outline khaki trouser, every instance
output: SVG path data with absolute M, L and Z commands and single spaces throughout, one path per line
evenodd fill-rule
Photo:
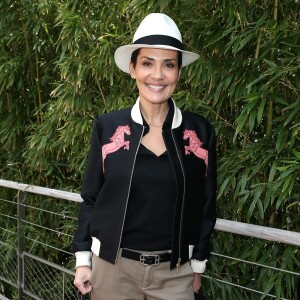
M 91 281 L 93 288 L 91 295 L 91 300 L 191 300 L 195 298 L 192 289 L 193 271 L 189 263 L 182 265 L 177 273 L 177 269 L 170 270 L 170 262 L 161 263 L 158 265 L 144 265 L 137 261 L 120 257 L 115 265 L 107 262 L 93 254 L 92 265 L 92 272 Z

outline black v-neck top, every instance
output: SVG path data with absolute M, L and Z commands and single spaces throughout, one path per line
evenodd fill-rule
M 132 180 L 132 184 L 130 193 L 121 243 L 121 247 L 144 251 L 152 251 L 167 250 L 172 248 L 172 226 L 176 200 L 176 182 L 174 174 L 167 152 L 157 156 L 141 143 L 138 152 Z

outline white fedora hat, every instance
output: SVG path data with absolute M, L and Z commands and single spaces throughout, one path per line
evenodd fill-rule
M 129 65 L 132 53 L 137 49 L 142 48 L 154 48 L 172 50 L 180 51 L 182 54 L 182 66 L 186 66 L 199 58 L 198 54 L 186 51 L 183 48 L 182 39 L 181 34 L 175 22 L 171 18 L 164 14 L 160 13 L 151 13 L 143 19 L 134 35 L 133 44 L 125 45 L 118 48 L 115 52 L 114 58 L 117 65 L 123 72 L 129 73 Z

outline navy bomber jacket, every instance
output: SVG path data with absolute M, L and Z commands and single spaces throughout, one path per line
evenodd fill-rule
M 73 252 L 87 256 L 91 251 L 96 255 L 111 263 L 115 263 L 118 257 L 131 184 L 137 152 L 143 136 L 148 132 L 149 128 L 141 114 L 138 99 L 134 107 L 102 115 L 96 119 L 93 130 L 90 149 L 85 176 L 83 182 L 81 196 L 84 201 L 81 203 L 77 229 L 73 242 Z M 210 252 L 209 247 L 210 236 L 216 221 L 216 152 L 214 131 L 210 123 L 200 115 L 178 109 L 172 99 L 170 99 L 168 115 L 163 126 L 163 137 L 177 183 L 177 197 L 173 224 L 171 268 L 178 267 L 189 260 L 202 262 L 207 260 Z M 197 267 L 193 270 L 201 273 Z

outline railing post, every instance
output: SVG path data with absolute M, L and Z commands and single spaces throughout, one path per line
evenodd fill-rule
M 300 300 L 300 279 L 297 280 L 296 278 L 296 282 L 294 292 L 294 299 L 296 300 Z
M 25 192 L 23 191 L 19 190 L 17 199 L 18 221 L 18 246 L 17 250 L 18 260 L 18 292 L 19 296 L 18 299 L 20 300 L 24 299 L 24 252 L 25 248 L 24 237 L 24 226 L 23 222 L 25 219 L 25 206 L 24 208 Z
M 65 274 L 63 271 L 63 291 L 62 300 L 66 299 L 65 298 L 65 285 L 66 279 L 65 278 Z

